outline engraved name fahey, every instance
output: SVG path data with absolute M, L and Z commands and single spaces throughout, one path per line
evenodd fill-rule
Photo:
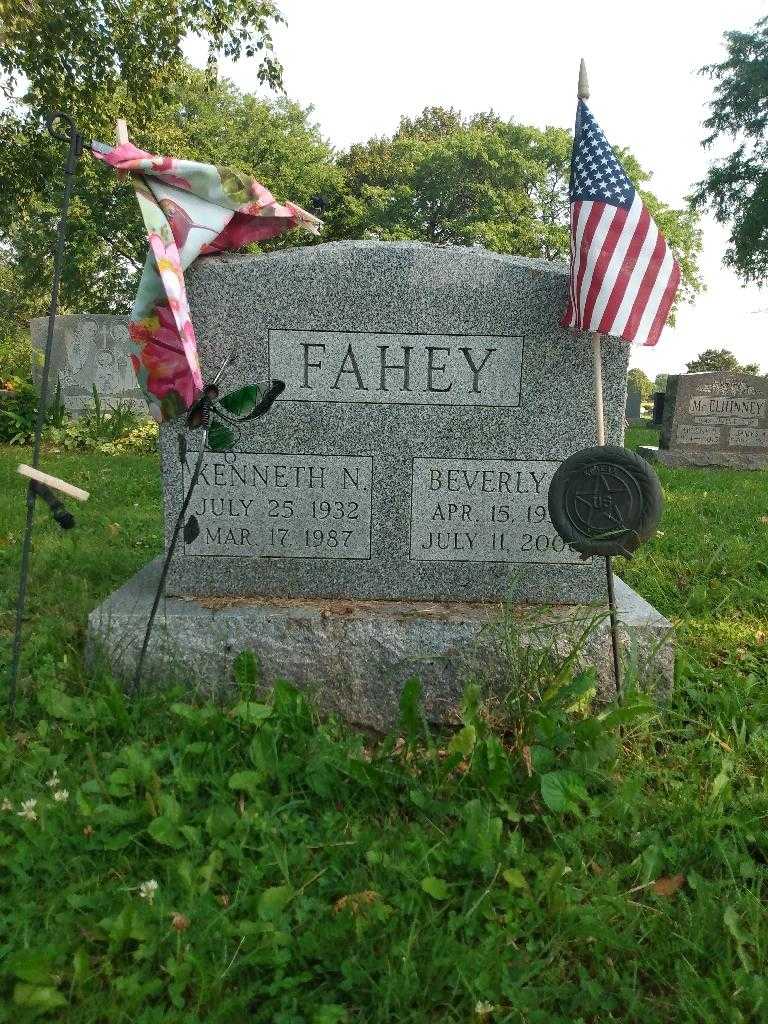
M 329 351 L 330 345 L 315 341 L 301 343 L 301 375 L 300 390 L 312 390 L 318 386 L 331 391 L 425 393 L 447 393 L 455 389 L 478 395 L 492 372 L 498 373 L 495 358 L 499 349 L 492 347 L 477 348 L 467 345 L 459 345 L 454 348 L 443 345 L 378 344 L 372 359 L 369 352 L 358 351 L 350 341 L 341 351 Z

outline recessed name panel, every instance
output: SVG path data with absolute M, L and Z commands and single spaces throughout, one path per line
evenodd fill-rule
M 390 333 L 269 330 L 269 364 L 271 377 L 286 381 L 286 389 L 280 400 L 305 402 L 515 407 L 519 405 L 523 342 L 521 336 L 397 334 Z
M 372 457 L 306 455 L 229 452 L 209 454 L 205 459 L 189 511 L 195 518 L 199 532 L 193 541 L 185 544 L 185 555 L 208 556 L 350 559 L 368 559 L 370 555 Z M 183 487 L 188 487 L 189 471 L 184 471 Z M 190 453 L 190 466 L 197 453 Z
M 548 516 L 547 500 L 550 481 L 560 463 L 554 461 L 482 459 L 438 459 L 414 458 L 413 467 L 410 558 L 417 561 L 470 561 L 572 564 L 581 562 L 580 555 L 569 548 L 555 530 Z

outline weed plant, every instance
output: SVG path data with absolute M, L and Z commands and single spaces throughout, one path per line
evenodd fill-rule
M 59 386 L 47 406 L 42 445 L 49 451 L 88 451 L 111 455 L 132 451 L 151 453 L 157 449 L 158 426 L 146 416 L 140 414 L 132 403 L 122 400 L 104 404 L 94 385 L 91 404 L 85 407 L 77 418 L 71 418 L 62 402 Z M 0 441 L 19 446 L 31 444 L 35 431 L 38 404 L 36 387 L 29 381 L 14 378 L 6 382 L 11 391 L 0 399 Z

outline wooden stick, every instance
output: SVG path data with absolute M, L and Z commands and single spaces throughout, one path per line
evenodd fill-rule
M 594 372 L 595 394 L 596 432 L 598 445 L 602 446 L 606 444 L 605 431 L 603 397 L 602 363 L 601 350 L 601 335 L 596 332 L 591 334 Z
M 70 484 L 65 481 L 34 468 L 25 464 L 20 464 L 17 468 L 18 473 L 25 477 L 46 485 L 67 495 L 79 501 L 86 501 L 90 496 L 89 492 Z
M 118 145 L 124 144 L 129 142 L 127 124 L 125 119 L 118 119 L 116 122 L 116 140 Z

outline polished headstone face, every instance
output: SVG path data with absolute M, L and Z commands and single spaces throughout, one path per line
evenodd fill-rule
M 596 443 L 590 339 L 559 328 L 569 280 L 566 266 L 490 253 L 481 249 L 363 241 L 325 244 L 259 256 L 223 256 L 201 260 L 187 275 L 204 376 L 210 380 L 233 349 L 237 359 L 222 379 L 222 392 L 271 377 L 286 380 L 286 390 L 266 417 L 240 427 L 234 452 L 208 454 L 190 509 L 201 530 L 174 558 L 168 588 L 170 594 L 452 600 L 513 600 L 575 603 L 604 597 L 604 567 L 600 559 L 585 563 L 557 536 L 547 515 L 547 492 L 555 469 L 570 453 Z M 200 434 L 187 430 L 187 468 L 178 461 L 178 421 L 161 429 L 167 536 L 180 506 Z M 622 443 L 628 347 L 619 341 L 603 340 L 603 367 L 609 443 Z
M 104 314 L 57 315 L 49 380 L 49 400 L 55 395 L 57 380 L 60 387 L 61 401 L 70 413 L 76 415 L 93 402 L 93 387 L 106 404 L 122 401 L 130 402 L 140 412 L 147 412 L 147 404 L 138 386 L 129 355 L 128 317 Z M 31 321 L 31 334 L 33 347 L 41 356 L 34 360 L 33 370 L 39 385 L 40 369 L 46 345 L 48 318 L 36 318 Z
M 661 442 L 661 447 L 671 452 L 690 453 L 702 460 L 713 455 L 712 464 L 718 464 L 717 452 L 728 454 L 728 464 L 737 465 L 740 460 L 746 465 L 761 459 L 768 460 L 768 378 L 739 373 L 706 372 L 669 377 Z

